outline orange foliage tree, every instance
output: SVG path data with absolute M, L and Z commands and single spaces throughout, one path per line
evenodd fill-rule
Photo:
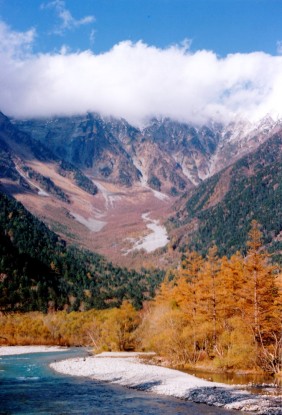
M 271 265 L 269 256 L 262 250 L 261 234 L 258 223 L 253 221 L 249 235 L 248 250 L 244 258 L 239 252 L 229 258 L 218 258 L 216 246 L 210 249 L 205 259 L 194 252 L 187 254 L 179 269 L 175 271 L 174 277 L 165 280 L 149 310 L 144 316 L 140 329 L 147 327 L 143 333 L 143 346 L 152 348 L 176 364 L 195 364 L 201 360 L 205 360 L 205 364 L 227 369 L 255 369 L 259 366 L 269 372 L 279 372 L 281 367 L 281 291 L 277 282 L 278 268 Z

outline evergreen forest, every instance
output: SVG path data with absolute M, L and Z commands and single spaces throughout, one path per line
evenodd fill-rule
M 60 310 L 85 310 L 93 308 L 101 309 L 109 307 L 119 306 L 123 300 L 131 300 L 136 309 L 141 307 L 143 301 L 152 298 L 156 288 L 163 278 L 163 271 L 155 270 L 144 270 L 139 272 L 115 266 L 99 255 L 78 249 L 72 246 L 67 247 L 65 241 L 60 238 L 26 210 L 22 205 L 0 191 L 0 311 L 7 312 L 15 312 L 40 311 L 44 312 Z
M 213 244 L 217 245 L 219 254 L 230 256 L 237 251 L 246 252 L 246 243 L 251 221 L 256 219 L 262 226 L 262 233 L 263 243 L 278 262 L 282 263 L 281 249 L 282 243 L 279 236 L 282 229 L 282 140 L 281 134 L 276 134 L 259 147 L 257 151 L 242 158 L 233 165 L 226 168 L 203 182 L 197 187 L 182 197 L 176 208 L 177 212 L 173 215 L 168 224 L 171 228 L 176 229 L 188 227 L 187 232 L 182 232 L 183 236 L 178 244 L 182 251 L 193 250 L 205 255 Z

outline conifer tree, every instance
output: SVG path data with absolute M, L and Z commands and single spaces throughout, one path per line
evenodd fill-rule
M 201 255 L 195 252 L 188 252 L 177 275 L 177 285 L 175 288 L 175 298 L 185 315 L 187 323 L 186 330 L 186 336 L 190 336 L 193 338 L 191 355 L 190 358 L 194 363 L 197 359 L 200 347 L 199 336 L 199 328 L 201 325 L 201 318 L 199 312 L 199 281 L 200 272 L 203 266 L 204 261 Z
M 219 276 L 220 262 L 217 255 L 217 248 L 218 247 L 214 246 L 209 249 L 208 254 L 200 275 L 199 287 L 200 295 L 200 305 L 202 316 L 210 326 L 209 332 L 210 332 L 211 341 L 213 350 L 216 350 L 217 342 L 218 319 L 219 301 L 220 284 Z
M 275 309 L 275 304 L 278 294 L 275 282 L 276 275 L 275 272 L 276 268 L 270 263 L 268 254 L 263 251 L 262 244 L 262 235 L 259 224 L 252 220 L 251 229 L 249 233 L 248 247 L 249 247 L 244 265 L 245 279 L 244 283 L 242 287 L 242 292 L 244 300 L 244 307 L 243 312 L 250 324 L 256 341 L 261 342 L 267 339 L 268 333 L 277 330 L 277 321 Z
M 252 221 L 251 228 L 249 233 L 248 250 L 245 262 L 245 282 L 242 288 L 243 304 L 244 307 L 242 311 L 252 330 L 255 341 L 258 347 L 258 358 L 265 361 L 261 363 L 270 369 L 276 371 L 278 366 L 281 366 L 281 357 L 279 347 L 275 353 L 270 352 L 271 346 L 274 340 L 279 343 L 281 348 L 281 316 L 281 295 L 279 295 L 278 287 L 276 283 L 277 273 L 277 268 L 270 263 L 268 254 L 263 251 L 262 244 L 262 234 L 260 230 L 260 226 L 256 221 Z
M 221 290 L 221 302 L 220 307 L 222 318 L 225 320 L 236 315 L 241 315 L 241 311 L 240 306 L 242 300 L 241 295 L 241 289 L 244 282 L 243 278 L 244 274 L 244 260 L 241 254 L 238 251 L 236 254 L 232 255 L 230 259 L 226 257 L 221 258 L 220 272 Z

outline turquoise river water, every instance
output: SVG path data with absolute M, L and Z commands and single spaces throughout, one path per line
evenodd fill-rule
M 80 349 L 72 349 L 62 352 L 38 353 L 31 354 L 8 356 L 1 356 L 0 361 L 0 415 L 31 415 L 36 414 L 47 415 L 69 415 L 73 414 L 94 415 L 183 415 L 230 415 L 239 413 L 205 405 L 152 394 L 83 378 L 60 375 L 49 368 L 49 364 L 57 360 L 86 355 L 87 352 Z

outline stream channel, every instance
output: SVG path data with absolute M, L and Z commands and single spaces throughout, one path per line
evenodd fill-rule
M 48 367 L 51 362 L 68 358 L 87 356 L 87 349 L 70 349 L 62 352 L 37 353 L 20 355 L 4 356 L 0 357 L 0 415 L 16 415 L 21 414 L 30 415 L 34 414 L 55 415 L 69 415 L 73 414 L 94 415 L 189 415 L 225 415 L 238 414 L 238 412 L 218 408 L 145 392 L 130 389 L 120 386 L 79 377 L 72 377 L 56 373 Z

